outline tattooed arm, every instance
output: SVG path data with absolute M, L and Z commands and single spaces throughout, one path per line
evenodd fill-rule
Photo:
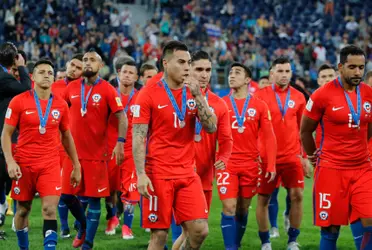
M 210 110 L 208 105 L 204 97 L 200 94 L 195 96 L 196 105 L 198 110 L 198 116 L 201 123 L 204 129 L 207 133 L 212 133 L 216 132 L 217 128 L 217 119 L 215 114 Z
M 145 171 L 145 165 L 146 147 L 146 143 L 148 128 L 148 124 L 133 124 L 133 139 L 132 137 L 133 145 L 132 149 L 138 180 L 137 187 L 140 194 L 149 199 L 150 195 L 148 191 L 149 186 L 151 191 L 154 191 L 152 184 Z

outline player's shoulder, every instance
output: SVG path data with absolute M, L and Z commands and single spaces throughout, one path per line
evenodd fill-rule
M 341 88 L 337 83 L 337 82 L 333 80 L 329 82 L 320 87 L 314 91 L 310 97 L 310 98 L 314 99 L 315 97 L 318 98 L 325 98 L 333 96 L 335 94 L 335 90 Z M 332 95 L 329 94 L 332 93 Z
M 262 110 L 266 109 L 267 105 L 264 101 L 255 95 L 251 95 L 251 98 L 252 106 L 256 107 L 257 109 Z
M 32 98 L 33 97 L 32 92 L 32 90 L 27 90 L 29 91 L 26 91 L 13 97 L 12 100 L 14 102 L 19 101 L 23 102 L 27 102 L 29 98 Z
M 52 84 L 52 88 L 56 86 L 66 85 L 66 83 L 64 79 L 60 79 L 56 81 Z
M 78 88 L 80 88 L 82 80 L 80 78 L 78 79 L 73 80 L 67 85 L 67 89 L 76 88 L 80 87 Z
M 369 94 L 371 94 L 372 92 L 372 87 L 363 82 L 362 83 L 361 81 L 360 86 L 361 91 L 363 91 Z
M 266 86 L 262 88 L 259 88 L 254 94 L 254 96 L 258 98 L 262 98 L 266 96 L 270 93 L 273 93 L 273 90 L 271 85 L 267 86 Z

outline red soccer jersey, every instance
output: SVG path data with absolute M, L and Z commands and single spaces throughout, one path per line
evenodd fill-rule
M 68 79 L 60 79 L 52 84 L 51 89 L 53 94 L 58 95 L 62 97 L 64 97 L 66 89 L 69 83 L 67 80 Z M 81 80 L 81 78 L 77 79 L 75 80 Z
M 138 92 L 135 89 L 135 93 L 129 103 L 128 104 L 129 96 L 131 95 L 127 95 L 121 94 L 121 101 L 124 107 L 128 106 L 127 113 L 128 123 L 128 127 L 126 137 L 126 142 L 124 146 L 125 157 L 129 157 L 132 156 L 132 131 L 133 105 L 135 102 L 136 97 Z M 111 154 L 117 142 L 118 136 L 118 121 L 117 117 L 113 114 L 111 114 L 109 118 L 108 128 L 107 132 L 108 136 L 108 150 L 109 154 Z
M 252 80 L 248 86 L 249 88 L 249 93 L 253 95 L 255 93 L 259 90 L 259 86 L 258 83 Z
M 160 81 L 163 76 L 163 72 L 159 72 L 159 73 L 155 75 L 147 81 L 146 85 L 143 87 L 151 86 L 152 84 L 156 84 Z
M 243 126 L 244 130 L 243 134 L 238 132 L 238 124 L 232 103 L 229 96 L 223 98 L 229 109 L 233 140 L 233 150 L 228 164 L 231 168 L 245 166 L 257 169 L 257 164 L 259 155 L 258 138 L 260 130 L 264 136 L 261 143 L 268 155 L 268 171 L 270 172 L 274 171 L 275 167 L 276 146 L 275 137 L 272 126 L 270 114 L 267 105 L 262 101 L 255 97 L 251 96 L 246 112 L 244 115 L 244 121 Z M 246 99 L 234 99 L 239 113 L 241 113 Z
M 315 91 L 309 100 L 305 110 L 304 115 L 316 121 L 320 121 L 322 118 L 324 128 L 323 141 L 321 148 L 320 160 L 318 165 L 323 167 L 336 168 L 364 167 L 370 165 L 367 136 L 368 128 L 368 124 L 371 120 L 372 89 L 366 84 L 360 84 L 361 102 L 361 106 L 360 131 L 353 121 L 343 89 L 340 85 L 337 79 L 326 84 L 321 88 Z M 357 103 L 357 96 L 355 91 L 353 92 L 347 92 L 350 98 L 356 111 Z
M 79 158 L 85 160 L 108 160 L 107 143 L 107 134 L 108 120 L 111 113 L 115 113 L 124 110 L 115 88 L 110 85 L 107 81 L 101 79 L 94 87 L 85 84 L 85 95 L 84 100 L 91 88 L 93 88 L 87 103 L 87 112 L 83 117 L 81 113 L 81 99 L 82 79 L 71 81 L 68 85 L 65 92 L 65 99 L 70 106 L 71 122 L 71 132 L 75 142 Z
M 63 99 L 57 96 L 53 96 L 53 100 L 46 126 L 46 133 L 42 135 L 39 131 L 40 122 L 33 94 L 33 90 L 27 91 L 13 98 L 9 105 L 6 115 L 5 124 L 7 124 L 18 128 L 19 132 L 18 141 L 16 147 L 16 152 L 14 156 L 15 160 L 20 164 L 42 164 L 48 162 L 56 161 L 59 162 L 60 131 L 65 131 L 69 129 L 69 113 L 67 104 Z M 44 116 L 48 101 L 49 100 L 40 100 L 41 108 Z
M 290 86 L 290 99 L 288 102 L 288 108 L 284 118 L 283 117 L 276 99 L 276 92 L 280 98 L 281 102 L 284 107 L 288 89 L 282 90 L 275 85 L 275 93 L 271 85 L 256 92 L 255 96 L 263 100 L 269 108 L 272 118 L 272 123 L 277 143 L 277 153 L 276 164 L 281 164 L 293 162 L 296 162 L 301 154 L 301 147 L 299 135 L 299 131 L 302 114 L 305 106 L 306 101 L 303 94 Z M 260 152 L 263 162 L 267 162 L 267 158 L 265 148 L 261 147 Z M 259 137 L 263 136 L 261 132 Z
M 221 160 L 227 165 L 229 159 L 231 154 L 233 142 L 232 138 L 229 114 L 227 106 L 225 102 L 215 94 L 209 90 L 207 90 L 208 94 L 208 103 L 210 108 L 215 114 L 217 118 L 217 132 L 212 134 L 205 132 L 203 128 L 200 135 L 202 139 L 199 142 L 195 142 L 195 147 L 196 153 L 195 158 L 196 162 L 197 172 L 201 179 L 203 187 L 203 190 L 212 190 L 214 173 L 214 164 L 216 161 Z M 216 154 L 217 140 L 219 149 L 216 160 Z
M 195 175 L 195 152 L 194 141 L 196 114 L 197 113 L 196 104 L 189 90 L 187 88 L 187 105 L 185 117 L 186 126 L 180 129 L 180 123 L 162 82 L 160 81 L 147 86 L 140 91 L 137 97 L 135 106 L 133 109 L 133 124 L 148 124 L 148 152 L 146 156 L 146 173 L 160 179 L 173 179 L 190 177 Z M 171 90 L 178 105 L 181 111 L 182 88 L 177 90 Z

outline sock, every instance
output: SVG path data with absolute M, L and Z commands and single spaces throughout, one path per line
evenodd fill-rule
M 292 242 L 296 242 L 297 238 L 300 233 L 300 231 L 301 230 L 297 229 L 290 227 L 288 231 L 288 237 L 289 235 L 288 242 L 288 243 Z
M 164 250 L 168 250 L 168 248 L 166 244 L 164 247 Z
M 94 240 L 99 224 L 100 217 L 101 213 L 101 209 L 100 198 L 95 198 L 91 197 L 88 199 L 89 207 L 87 215 L 87 225 L 86 236 L 85 241 L 83 246 L 86 245 L 85 247 L 87 247 L 92 248 Z M 88 242 L 88 244 L 85 243 Z
M 116 207 L 112 202 L 112 197 L 110 196 L 105 198 L 106 210 L 107 211 L 106 220 L 107 220 L 111 219 L 115 214 L 116 216 Z M 114 209 L 115 207 L 115 211 L 114 213 Z
M 236 216 L 236 243 L 237 247 L 240 247 L 242 238 L 243 238 L 244 234 L 245 233 L 248 220 L 248 213 L 244 215 L 238 214 Z
M 261 241 L 261 243 L 262 245 L 266 243 L 270 243 L 270 238 L 269 231 L 264 232 L 260 232 L 259 230 L 259 237 Z
M 273 227 L 278 228 L 277 221 L 279 208 L 278 201 L 277 196 L 278 198 L 279 188 L 276 188 L 272 194 L 271 195 L 270 202 L 268 208 L 269 215 L 269 219 L 271 227 Z
M 128 203 L 124 205 L 124 209 L 123 224 L 130 228 L 132 228 L 132 224 L 134 217 L 134 205 Z
M 171 226 L 172 234 L 172 243 L 174 243 L 182 233 L 182 227 L 178 225 L 177 226 L 174 218 L 174 216 L 172 216 L 172 222 Z
M 119 219 L 120 217 L 123 213 L 123 204 L 121 198 L 121 192 L 117 192 L 117 202 L 116 204 L 117 214 L 116 214 Z
M 16 233 L 18 240 L 18 245 L 20 249 L 21 250 L 28 250 L 29 248 L 28 231 L 28 227 L 23 228 L 25 229 L 17 230 Z
M 58 206 L 58 211 L 60 219 L 61 227 L 61 231 L 69 230 L 68 219 L 68 208 L 64 201 L 60 199 Z
M 364 232 L 362 241 L 360 250 L 368 250 L 372 249 L 372 226 L 368 226 L 370 227 L 364 227 Z
M 16 213 L 17 205 L 17 201 L 15 200 L 13 200 L 13 210 L 14 216 Z
M 363 225 L 362 224 L 360 220 L 359 220 L 351 224 L 350 225 L 350 226 L 352 233 L 354 241 L 356 248 L 357 249 L 361 249 L 361 245 L 363 237 L 364 231 Z
M 225 248 L 227 250 L 237 250 L 237 247 L 235 243 L 236 239 L 236 225 L 235 216 L 230 216 L 226 215 L 223 213 L 221 213 L 221 228 L 224 242 Z
M 1 191 L 0 189 L 0 204 L 4 204 L 6 200 L 6 196 L 5 191 L 3 188 Z M 3 182 L 2 184 L 4 185 Z
M 43 228 L 44 242 L 44 250 L 54 250 L 56 249 L 57 241 L 57 220 L 44 220 Z
M 286 199 L 286 206 L 285 215 L 288 216 L 289 216 L 291 206 L 291 202 L 288 190 L 287 192 Z
M 336 247 L 337 239 L 339 235 L 339 233 L 332 233 L 325 230 L 321 230 L 321 237 L 319 250 L 334 250 L 338 249 Z
M 75 196 L 71 195 L 62 194 L 60 198 L 64 200 L 64 202 L 71 212 L 71 213 L 80 224 L 81 226 L 78 232 L 77 236 L 80 240 L 82 235 L 85 232 L 86 228 L 86 217 L 82 206 L 79 200 Z
M 86 214 L 86 210 L 88 205 L 88 198 L 87 198 L 83 196 L 79 196 L 77 197 L 79 201 L 81 204 L 84 214 Z M 78 220 L 75 220 L 74 224 L 74 228 L 79 231 L 80 230 L 80 226 L 81 226 Z

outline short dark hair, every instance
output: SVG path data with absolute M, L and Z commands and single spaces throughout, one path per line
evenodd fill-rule
M 60 68 L 56 71 L 61 72 L 65 72 L 67 69 L 64 67 Z
M 262 75 L 259 79 L 259 81 L 265 79 L 269 80 L 269 76 L 265 75 L 263 77 Z
M 250 69 L 248 67 L 241 63 L 237 62 L 233 62 L 230 67 L 231 70 L 234 67 L 242 67 L 244 69 L 246 77 L 252 78 L 252 73 Z
M 140 70 L 140 76 L 144 76 L 145 71 L 150 70 L 156 70 L 158 73 L 158 70 L 156 66 L 148 63 L 145 63 L 141 65 Z
M 55 69 L 54 65 L 50 60 L 46 59 L 41 59 L 37 61 L 34 66 L 33 70 L 34 70 L 40 65 L 45 64 L 50 65 L 53 69 L 53 70 Z
M 164 48 L 163 49 L 163 59 L 168 55 L 172 54 L 176 51 L 189 51 L 187 45 L 181 42 L 173 40 L 165 44 Z
M 123 68 L 124 65 L 133 66 L 136 68 L 137 71 L 137 66 L 135 62 L 136 61 L 128 60 L 124 62 L 122 66 Z M 121 68 L 120 69 L 121 71 Z
M 290 65 L 290 61 L 289 58 L 285 57 L 280 57 L 278 58 L 277 58 L 272 62 L 271 69 L 275 67 L 276 65 L 281 64 L 285 64 L 289 63 Z
M 34 61 L 31 61 L 27 62 L 26 66 L 29 73 L 33 72 L 34 67 L 35 63 Z
M 201 60 L 207 60 L 211 62 L 212 61 L 208 53 L 202 50 L 201 50 L 194 52 L 191 56 L 191 62 L 193 62 Z
M 72 58 L 71 59 L 71 60 L 76 59 L 80 61 L 83 61 L 83 58 L 84 54 L 80 53 L 76 54 L 74 54 Z
M 364 51 L 360 48 L 354 45 L 347 45 L 347 46 L 341 49 L 340 54 L 340 62 L 341 64 L 345 64 L 347 61 L 347 57 L 350 55 L 363 55 L 365 58 L 365 54 Z
M 334 67 L 330 66 L 332 65 L 326 64 L 324 64 L 320 66 L 317 73 L 319 77 L 319 73 L 324 70 L 330 69 L 335 70 Z
M 370 77 L 371 79 L 372 75 L 372 70 L 370 71 L 368 71 L 365 76 L 365 78 L 364 76 L 366 83 L 369 79 Z
M 116 72 L 120 71 L 123 65 L 128 61 L 134 61 L 134 59 L 132 57 L 128 56 L 121 56 L 123 57 L 118 57 L 115 62 L 114 65 Z
M 21 54 L 24 59 L 25 63 L 26 64 L 28 60 L 26 53 L 22 50 L 18 50 L 18 53 Z
M 5 67 L 8 68 L 12 66 L 15 62 L 15 60 L 18 54 L 18 51 L 16 47 L 13 43 L 9 42 L 7 42 L 0 45 L 0 64 Z

